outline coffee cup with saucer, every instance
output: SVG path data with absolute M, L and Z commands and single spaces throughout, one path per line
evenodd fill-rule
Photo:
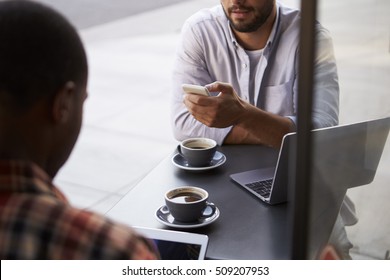
M 157 219 L 164 224 L 173 227 L 187 228 L 204 226 L 209 224 L 217 219 L 219 215 L 219 210 L 214 204 L 208 201 L 209 195 L 207 191 L 199 187 L 187 186 L 172 189 L 166 192 L 164 198 L 165 204 L 157 210 L 156 215 Z
M 173 156 L 172 161 L 173 164 L 178 167 L 185 170 L 196 171 L 202 171 L 212 169 L 217 167 L 225 163 L 226 159 L 225 155 L 217 150 L 217 145 L 216 141 L 208 138 L 190 138 L 183 141 L 178 145 L 177 150 L 178 153 Z

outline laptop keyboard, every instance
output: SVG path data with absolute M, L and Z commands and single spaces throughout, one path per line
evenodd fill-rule
M 254 182 L 246 184 L 247 187 L 260 195 L 265 198 L 268 198 L 270 195 L 273 179 L 268 179 L 270 180 L 266 180 Z

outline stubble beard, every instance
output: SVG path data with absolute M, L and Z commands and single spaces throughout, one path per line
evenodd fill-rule
M 239 32 L 245 33 L 256 32 L 259 28 L 263 26 L 270 16 L 273 10 L 274 6 L 274 0 L 268 0 L 264 6 L 261 10 L 257 10 L 252 7 L 248 7 L 236 5 L 229 6 L 227 13 L 224 8 L 225 15 L 226 15 L 230 22 L 231 27 L 235 30 Z M 234 11 L 238 9 L 243 10 L 248 12 L 254 14 L 254 18 L 250 21 L 246 21 L 248 22 L 238 20 L 234 21 L 229 15 Z

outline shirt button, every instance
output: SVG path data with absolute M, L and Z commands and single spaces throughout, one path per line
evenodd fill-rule
M 245 69 L 247 68 L 247 64 L 243 63 L 245 64 L 242 64 L 242 68 Z

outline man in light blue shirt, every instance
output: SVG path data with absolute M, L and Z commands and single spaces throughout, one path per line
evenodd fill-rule
M 208 137 L 214 139 L 220 144 L 262 144 L 279 148 L 284 134 L 296 130 L 298 65 L 299 49 L 299 11 L 290 9 L 272 0 L 257 0 L 235 1 L 222 0 L 220 5 L 210 9 L 201 10 L 186 21 L 183 27 L 181 41 L 177 51 L 173 79 L 173 121 L 175 137 L 179 140 L 191 137 Z M 318 23 L 316 29 L 318 48 L 315 64 L 315 86 L 313 112 L 313 128 L 336 125 L 338 121 L 338 110 L 339 96 L 338 77 L 331 39 L 327 31 Z M 215 95 L 211 98 L 191 94 L 184 94 L 181 87 L 182 83 L 204 85 Z
M 300 12 L 286 7 L 274 0 L 221 0 L 221 5 L 208 9 L 201 10 L 188 19 L 183 26 L 181 39 L 177 52 L 173 77 L 173 97 L 172 118 L 175 136 L 179 141 L 191 137 L 206 137 L 214 139 L 220 144 L 260 144 L 279 148 L 284 134 L 296 130 L 299 46 Z M 313 98 L 312 123 L 314 128 L 338 125 L 339 99 L 338 77 L 331 36 L 318 22 L 316 29 L 317 51 L 315 61 L 315 86 Z M 345 234 L 344 224 L 350 217 L 355 218 L 352 211 L 345 211 L 348 200 L 343 203 L 341 214 L 338 218 L 329 241 L 340 249 L 342 257 L 349 258 L 349 250 L 352 246 Z M 206 85 L 213 96 L 207 97 L 191 94 L 184 94 L 181 85 L 185 84 Z

